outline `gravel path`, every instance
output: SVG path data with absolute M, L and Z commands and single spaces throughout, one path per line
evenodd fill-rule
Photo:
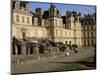
M 65 56 L 52 58 L 46 58 L 38 60 L 34 60 L 26 63 L 14 65 L 12 65 L 11 70 L 12 68 L 12 73 L 22 73 L 35 72 L 33 73 L 40 72 L 44 72 L 51 71 L 55 69 L 59 68 L 65 65 L 63 62 L 74 62 L 83 61 L 91 57 L 93 57 L 94 53 L 93 49 L 89 50 L 87 49 L 83 50 L 85 49 L 78 49 L 78 53 L 73 53 L 69 56 Z

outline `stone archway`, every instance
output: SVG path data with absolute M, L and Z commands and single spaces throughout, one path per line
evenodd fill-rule
M 33 54 L 34 52 L 33 48 L 34 47 L 30 46 L 30 54 Z

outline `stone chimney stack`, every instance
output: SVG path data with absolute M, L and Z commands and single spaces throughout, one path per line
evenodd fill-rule
M 21 2 L 17 1 L 15 3 L 15 10 L 19 10 L 20 8 L 20 3 Z

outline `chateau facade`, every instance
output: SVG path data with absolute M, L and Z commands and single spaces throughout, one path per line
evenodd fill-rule
M 43 12 L 41 8 L 36 8 L 34 13 L 29 11 L 28 2 L 14 1 L 13 0 L 12 17 L 12 37 L 14 37 L 21 40 L 29 39 L 33 38 L 38 39 L 46 39 L 50 40 L 54 42 L 60 42 L 65 43 L 65 42 L 72 45 L 72 44 L 76 44 L 80 47 L 85 46 L 91 46 L 95 44 L 96 42 L 96 20 L 95 22 L 96 17 L 93 13 L 93 15 L 87 15 L 83 17 L 81 17 L 81 14 L 74 11 L 66 11 L 66 12 L 65 16 L 61 16 L 61 12 L 58 10 L 54 4 L 51 4 L 48 10 Z M 36 40 L 31 40 L 34 42 L 36 42 Z

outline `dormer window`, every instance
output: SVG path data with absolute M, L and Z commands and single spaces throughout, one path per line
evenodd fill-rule
M 27 23 L 29 23 L 29 17 L 27 17 Z

